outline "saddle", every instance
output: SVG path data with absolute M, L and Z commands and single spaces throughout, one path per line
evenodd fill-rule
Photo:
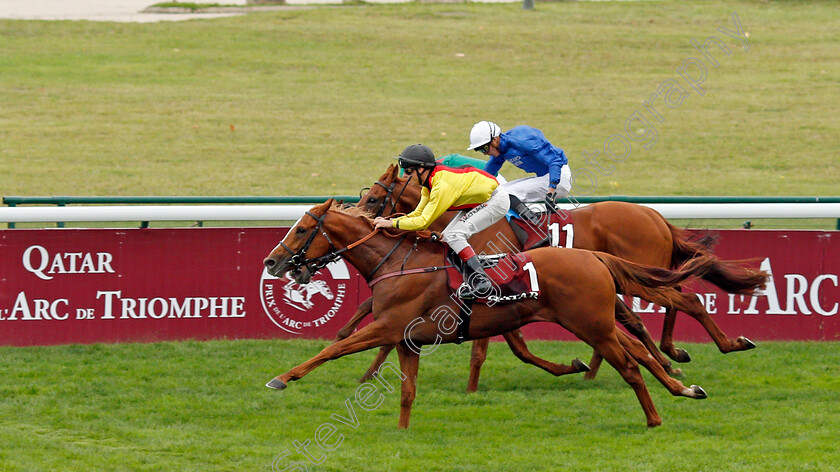
M 549 209 L 547 204 L 543 203 L 530 204 L 526 205 L 522 203 L 515 197 L 511 196 L 511 208 L 506 217 L 523 250 L 528 250 L 544 246 L 573 248 L 574 231 L 572 213 L 558 209 Z M 514 208 L 524 208 L 530 210 L 531 214 L 526 217 L 517 212 Z
M 479 258 L 486 273 L 493 282 L 493 292 L 486 297 L 473 300 L 484 304 L 493 305 L 499 303 L 511 303 L 526 299 L 537 299 L 539 294 L 539 288 L 534 267 L 529 255 L 524 253 L 508 254 L 480 255 Z M 450 290 L 455 294 L 463 282 L 463 262 L 451 249 L 447 249 L 447 258 L 449 263 L 446 268 Z
M 449 288 L 452 293 L 452 298 L 459 301 L 460 310 L 456 344 L 460 344 L 467 339 L 471 317 L 472 305 L 477 302 L 492 306 L 498 303 L 512 303 L 528 299 L 536 299 L 539 295 L 539 285 L 536 271 L 530 256 L 524 253 L 510 253 L 485 256 L 478 256 L 483 268 L 493 283 L 492 293 L 485 298 L 469 299 L 461 299 L 457 297 L 458 289 L 463 282 L 463 262 L 451 249 L 447 248 L 447 258 L 449 263 L 446 267 Z

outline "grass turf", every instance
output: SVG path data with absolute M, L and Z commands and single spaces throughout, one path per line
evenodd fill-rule
M 523 122 L 538 127 L 571 156 L 573 167 L 584 166 L 584 152 L 600 151 L 607 136 L 623 132 L 625 121 L 687 57 L 699 55 L 688 40 L 718 35 L 733 52 L 707 73 L 703 97 L 692 91 L 679 108 L 665 110 L 653 148 L 638 147 L 607 176 L 600 176 L 594 194 L 723 195 L 836 195 L 840 63 L 837 54 L 840 12 L 832 2 L 717 2 L 642 2 L 538 4 L 536 11 L 523 12 L 518 5 L 427 5 L 361 6 L 266 13 L 208 21 L 150 24 L 1 21 L 0 190 L 7 195 L 238 195 L 353 194 L 374 180 L 404 145 L 421 141 L 441 154 L 465 151 L 468 128 L 478 119 L 493 119 L 506 128 Z M 558 380 L 520 363 L 494 343 L 479 394 L 464 396 L 467 349 L 446 348 L 423 360 L 411 430 L 395 431 L 399 396 L 392 392 L 375 411 L 359 413 L 359 429 L 340 429 L 345 441 L 310 470 L 690 470 L 694 471 L 831 470 L 840 460 L 834 441 L 839 426 L 836 343 L 761 343 L 756 351 L 721 356 L 709 345 L 690 345 L 694 360 L 684 381 L 703 385 L 712 396 L 704 401 L 672 398 L 646 377 L 665 424 L 648 432 L 633 392 L 607 367 L 593 384 L 574 376 Z M 316 341 L 226 342 L 0 348 L 5 377 L 0 392 L 0 470 L 267 470 L 278 454 L 309 438 L 334 413 L 341 413 L 370 357 L 362 354 L 328 364 L 280 394 L 263 389 L 264 381 L 313 355 L 325 343 Z M 589 355 L 581 343 L 533 343 L 536 352 L 555 361 Z M 750 36 L 749 53 L 716 29 L 732 26 L 733 10 Z M 505 175 L 520 176 L 507 165 Z
M 446 346 L 423 358 L 410 429 L 396 430 L 400 393 L 383 390 L 384 402 L 370 412 L 354 406 L 359 425 L 355 429 L 330 418 L 332 414 L 348 417 L 345 400 L 354 400 L 357 379 L 372 358 L 372 353 L 359 354 L 325 364 L 281 393 L 263 388 L 263 382 L 316 354 L 325 341 L 272 341 L 232 341 L 13 348 L 0 348 L 5 377 L 0 390 L 0 469 L 6 471 L 43 470 L 174 470 L 185 471 L 270 470 L 274 458 L 287 450 L 292 453 L 274 463 L 279 471 L 300 460 L 312 470 L 430 471 L 473 470 L 526 471 L 561 470 L 594 471 L 634 470 L 750 471 L 759 470 L 830 471 L 840 460 L 840 452 L 832 445 L 840 424 L 840 356 L 836 343 L 762 343 L 753 351 L 721 355 L 710 345 L 686 345 L 693 358 L 682 381 L 702 385 L 711 396 L 701 401 L 672 397 L 647 373 L 645 378 L 664 425 L 649 431 L 633 392 L 608 365 L 593 383 L 575 375 L 558 379 L 518 361 L 503 343 L 492 343 L 478 394 L 464 395 L 470 348 Z M 307 450 L 320 464 L 315 466 L 294 450 L 294 442 L 313 441 L 320 424 L 333 423 L 344 439 L 336 449 L 326 452 L 311 443 Z M 534 352 L 548 359 L 569 363 L 574 357 L 588 358 L 589 350 L 583 343 L 531 342 Z
M 673 110 L 657 102 L 663 121 L 649 123 L 658 135 L 650 150 L 632 140 L 632 153 L 607 176 L 596 172 L 595 194 L 706 195 L 834 195 L 840 176 L 836 151 L 840 129 L 834 113 L 840 106 L 837 90 L 840 12 L 832 2 L 714 2 L 582 2 L 539 4 L 534 11 L 523 11 L 518 4 L 398 5 L 353 6 L 252 14 L 238 17 L 173 23 L 135 24 L 77 22 L 0 21 L 0 83 L 4 89 L 0 120 L 0 188 L 5 195 L 243 195 L 354 194 L 374 180 L 405 145 L 423 141 L 438 153 L 465 152 L 468 130 L 475 121 L 492 118 L 505 129 L 524 122 L 540 128 L 570 155 L 572 168 L 587 167 L 585 157 L 597 151 L 605 167 L 603 144 L 611 135 L 625 133 L 625 121 L 637 110 L 652 120 L 642 106 L 666 79 L 679 80 L 689 95 Z M 721 66 L 709 67 L 702 97 L 675 72 L 685 59 L 702 55 L 689 42 L 716 35 L 732 53 L 728 55 L 710 46 Z M 722 27 L 734 31 L 733 11 L 749 37 L 750 48 L 716 30 Z M 510 178 L 523 174 L 508 165 L 502 171 Z M 643 127 L 637 120 L 630 126 L 636 133 Z

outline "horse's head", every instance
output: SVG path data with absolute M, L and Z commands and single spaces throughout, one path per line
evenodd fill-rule
M 289 231 L 286 236 L 271 252 L 264 260 L 264 264 L 269 274 L 278 278 L 289 271 L 296 282 L 301 285 L 310 283 L 314 273 L 346 254 L 350 250 L 368 241 L 376 235 L 370 215 L 360 208 L 354 207 L 344 207 L 332 199 L 309 210 Z
M 331 199 L 323 204 L 316 206 L 309 210 L 287 234 L 285 238 L 278 244 L 264 260 L 264 264 L 269 274 L 276 277 L 281 277 L 285 272 L 290 272 L 295 281 L 300 284 L 306 284 L 310 282 L 316 265 L 316 259 L 328 254 L 330 247 L 330 242 L 323 234 L 322 226 L 327 213 L 335 202 Z
M 357 206 L 363 209 L 375 217 L 382 216 L 388 216 L 398 212 L 407 212 L 414 208 L 419 200 L 419 188 L 411 185 L 410 179 L 399 177 L 399 167 L 391 163 L 388 169 L 368 191 L 362 195 Z

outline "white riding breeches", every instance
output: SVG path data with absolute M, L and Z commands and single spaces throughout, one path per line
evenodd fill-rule
M 510 207 L 510 199 L 508 194 L 500 185 L 493 192 L 487 201 L 469 210 L 461 210 L 442 232 L 443 239 L 454 252 L 459 253 L 469 245 L 467 241 L 469 237 L 489 227 L 504 217 Z
M 543 201 L 548 191 L 550 182 L 548 173 L 542 176 L 526 177 L 507 182 L 501 186 L 511 195 L 515 195 L 521 202 L 530 202 Z M 571 189 L 572 184 L 571 177 L 571 171 L 568 165 L 564 165 L 561 170 L 560 182 L 558 184 L 556 190 L 556 198 L 564 197 L 568 195 Z

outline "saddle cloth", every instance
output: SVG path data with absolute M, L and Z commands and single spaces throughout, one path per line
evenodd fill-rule
M 485 304 L 511 303 L 525 299 L 536 299 L 539 295 L 539 286 L 536 271 L 530 256 L 524 253 L 501 254 L 486 256 L 480 256 L 484 269 L 493 282 L 493 292 L 485 298 L 479 298 L 474 301 Z M 457 255 L 448 250 L 449 259 L 452 264 L 446 269 L 450 288 L 453 293 L 457 293 L 458 288 L 463 282 L 463 277 L 460 266 L 462 263 Z
M 522 246 L 523 250 L 527 250 L 545 246 L 573 248 L 574 231 L 572 213 L 564 210 L 535 212 L 540 220 L 540 224 L 534 224 L 521 217 L 512 210 L 510 210 L 507 217 L 514 233 Z

